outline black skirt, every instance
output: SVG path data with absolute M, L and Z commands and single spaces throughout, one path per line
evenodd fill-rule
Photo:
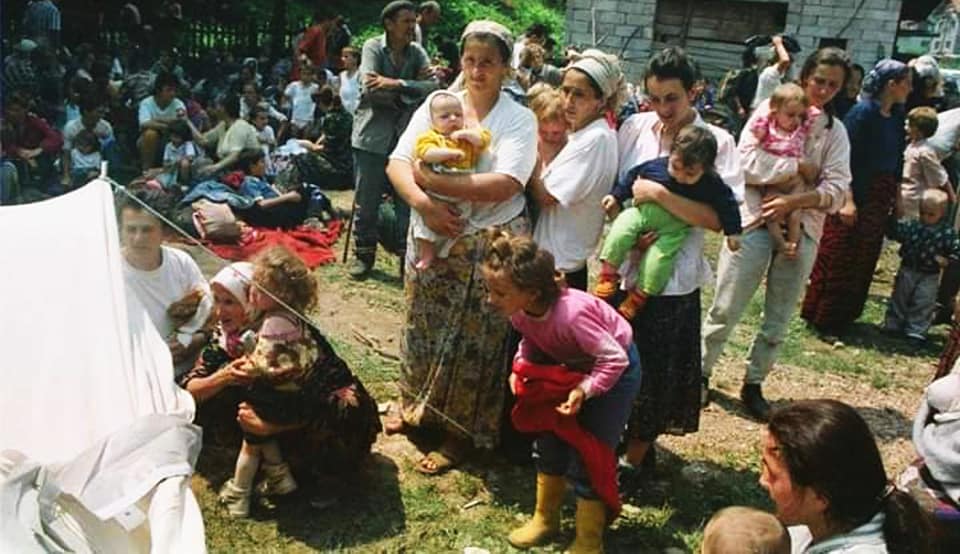
M 642 375 L 641 385 L 628 424 L 626 437 L 651 442 L 662 434 L 682 435 L 698 431 L 700 410 L 700 388 L 702 380 L 701 361 L 701 322 L 700 293 L 699 289 L 684 296 L 650 296 L 644 309 L 638 314 L 633 323 L 634 341 L 639 350 Z

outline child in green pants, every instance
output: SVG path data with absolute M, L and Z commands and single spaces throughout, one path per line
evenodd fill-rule
M 648 296 L 661 294 L 673 273 L 674 261 L 689 233 L 690 226 L 656 203 L 645 203 L 626 209 L 616 217 L 603 244 L 600 257 L 602 265 L 595 295 L 605 299 L 611 299 L 619 287 L 618 269 L 641 235 L 650 231 L 656 232 L 657 238 L 639 262 L 636 285 L 617 309 L 626 319 L 632 320 L 645 304 Z M 648 161 L 631 169 L 615 187 L 613 193 L 602 200 L 606 209 L 615 208 L 630 198 L 632 184 L 638 177 L 661 183 L 670 191 L 695 201 L 709 204 L 717 213 L 731 250 L 738 250 L 741 227 L 738 203 L 732 191 L 714 170 L 717 148 L 716 139 L 707 128 L 690 124 L 679 131 L 673 142 L 669 156 Z

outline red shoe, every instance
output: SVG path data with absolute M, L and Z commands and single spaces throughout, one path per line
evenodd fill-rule
M 620 279 L 615 275 L 605 275 L 601 274 L 594 290 L 594 295 L 604 300 L 609 300 L 613 298 L 619 288 Z
M 628 293 L 627 298 L 622 302 L 618 308 L 618 312 L 628 321 L 632 321 L 638 313 L 642 311 L 647 301 L 648 295 L 640 291 L 633 290 Z

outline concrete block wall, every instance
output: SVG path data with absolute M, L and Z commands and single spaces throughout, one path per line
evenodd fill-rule
M 847 48 L 855 62 L 869 68 L 880 58 L 890 56 L 894 45 L 902 0 L 864 0 L 858 12 L 859 0 L 786 0 L 787 16 L 784 31 L 796 35 L 805 53 L 813 52 L 822 37 L 847 39 Z M 621 55 L 627 76 L 635 80 L 641 75 L 644 65 L 651 54 L 657 3 L 671 0 L 567 0 L 567 43 L 584 48 L 593 46 L 595 37 L 601 50 Z M 771 0 L 752 0 L 760 3 Z

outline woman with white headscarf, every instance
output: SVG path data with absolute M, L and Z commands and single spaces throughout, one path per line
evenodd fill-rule
M 625 90 L 623 77 L 617 58 L 597 50 L 586 50 L 581 58 L 565 69 L 561 88 L 565 116 L 571 132 L 565 145 L 554 160 L 545 166 L 540 179 L 533 179 L 530 184 L 536 198 L 543 203 L 534 233 L 535 242 L 554 256 L 557 270 L 563 272 L 569 285 L 580 290 L 587 290 L 587 259 L 594 251 L 603 229 L 604 212 L 601 203 L 602 198 L 611 191 L 616 178 L 618 156 L 617 137 L 604 117 L 607 110 L 617 111 L 623 101 Z
M 409 269 L 405 275 L 406 317 L 402 332 L 403 360 L 401 381 L 402 413 L 388 419 L 387 432 L 400 431 L 406 426 L 432 427 L 445 433 L 440 447 L 424 456 L 416 468 L 427 475 L 445 471 L 463 459 L 470 445 L 492 447 L 498 442 L 509 370 L 506 346 L 510 322 L 485 301 L 486 291 L 479 264 L 488 243 L 480 229 L 493 226 L 519 234 L 530 232 L 523 191 L 536 163 L 537 128 L 533 112 L 514 101 L 500 89 L 510 75 L 511 34 L 503 25 L 490 21 L 473 21 L 464 29 L 461 45 L 464 89 L 457 92 L 464 107 L 464 126 L 481 126 L 491 131 L 492 141 L 472 174 L 441 174 L 414 160 L 416 137 L 431 127 L 428 106 L 422 104 L 412 117 L 389 160 L 386 173 L 400 197 L 422 216 L 425 224 L 436 233 L 456 239 L 447 258 L 440 258 L 421 272 L 412 269 L 414 247 L 407 248 Z M 468 221 L 450 204 L 436 194 L 472 203 Z
M 321 480 L 332 479 L 323 489 L 324 497 L 310 500 L 313 505 L 330 503 L 331 488 L 343 482 L 341 474 L 361 468 L 380 429 L 376 403 L 359 380 L 336 354 L 317 329 L 308 326 L 322 353 L 313 368 L 310 382 L 305 384 L 317 397 L 302 421 L 286 425 L 275 424 L 262 420 L 249 403 L 244 402 L 244 388 L 252 384 L 254 380 L 245 357 L 250 340 L 244 335 L 258 327 L 259 322 L 249 299 L 254 266 L 247 262 L 237 262 L 225 267 L 210 280 L 217 312 L 218 324 L 215 333 L 203 350 L 195 367 L 180 378 L 177 383 L 193 395 L 198 404 L 197 422 L 204 429 L 204 447 L 235 448 L 240 443 L 241 431 L 259 436 L 276 436 L 298 483 L 309 487 Z M 262 495 L 278 494 L 276 486 L 281 476 L 281 469 L 263 466 L 264 480 L 258 488 Z

